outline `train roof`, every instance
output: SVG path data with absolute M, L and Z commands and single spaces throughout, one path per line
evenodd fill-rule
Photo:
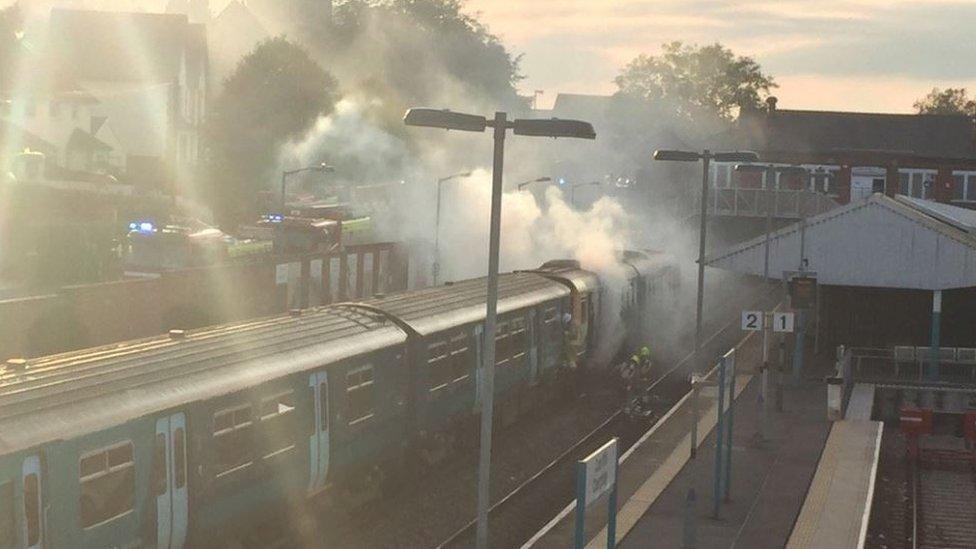
M 661 272 L 669 268 L 674 268 L 674 257 L 670 254 L 664 252 L 649 250 L 644 251 L 625 251 L 621 256 L 621 263 L 628 265 L 634 269 L 639 275 L 648 276 L 657 272 Z
M 426 335 L 474 322 L 484 321 L 486 314 L 487 278 L 479 278 L 371 300 L 366 303 L 397 317 L 406 323 L 419 334 Z M 569 290 L 564 286 L 538 274 L 526 272 L 518 272 L 499 275 L 498 314 L 530 306 L 569 295 Z
M 600 282 L 599 278 L 595 273 L 581 268 L 579 261 L 573 260 L 554 260 L 544 263 L 540 268 L 525 272 L 536 273 L 547 278 L 558 282 L 576 291 L 591 292 L 595 291 L 599 288 Z
M 142 416 L 168 410 L 186 403 L 238 392 L 271 379 L 317 368 L 348 358 L 406 342 L 407 333 L 383 314 L 346 306 L 303 311 L 301 316 L 285 315 L 168 336 L 157 337 L 30 360 L 23 364 L 9 364 L 0 373 L 0 454 L 18 451 L 60 439 L 69 439 L 84 433 L 102 430 Z

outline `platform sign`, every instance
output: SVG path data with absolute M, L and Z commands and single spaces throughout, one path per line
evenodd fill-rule
M 762 331 L 764 322 L 764 311 L 742 311 L 741 322 L 741 329 L 747 331 Z
M 791 304 L 794 309 L 813 309 L 816 305 L 817 281 L 816 276 L 804 275 L 798 275 L 789 280 L 789 292 L 791 300 Z
M 586 544 L 584 524 L 586 509 L 608 491 L 610 495 L 608 503 L 607 548 L 613 549 L 615 543 L 616 511 L 616 489 L 618 460 L 617 455 L 618 439 L 615 437 L 585 458 L 577 462 L 577 491 L 575 548 L 583 549 Z
M 792 333 L 794 330 L 794 313 L 790 312 L 775 312 L 772 314 L 773 318 L 772 326 L 774 332 L 783 333 Z

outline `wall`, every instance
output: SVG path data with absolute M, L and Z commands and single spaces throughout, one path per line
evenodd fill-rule
M 133 280 L 65 287 L 55 294 L 0 301 L 0 359 L 39 356 L 161 334 L 173 328 L 187 329 L 280 313 L 292 308 L 320 305 L 338 301 L 365 299 L 377 293 L 389 293 L 406 289 L 407 257 L 395 244 L 384 243 L 348 247 L 343 251 L 325 255 L 285 257 L 268 257 L 267 261 L 224 265 L 166 273 L 158 278 Z

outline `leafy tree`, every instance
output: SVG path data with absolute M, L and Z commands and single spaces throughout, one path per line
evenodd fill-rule
M 935 88 L 923 98 L 915 101 L 914 106 L 918 114 L 976 115 L 976 99 L 970 99 L 965 88 L 947 88 L 943 90 Z
M 356 60 L 349 73 L 354 86 L 367 85 L 374 89 L 383 88 L 401 104 L 440 102 L 482 101 L 509 108 L 519 102 L 515 86 L 521 78 L 519 71 L 519 57 L 512 54 L 476 17 L 463 13 L 464 0 L 348 0 L 335 5 L 332 30 L 319 34 L 324 37 L 319 49 L 331 65 L 342 66 L 345 58 Z
M 771 89 L 777 87 L 772 77 L 763 73 L 760 66 L 750 57 L 736 56 L 732 51 L 717 43 L 705 46 L 690 46 L 677 41 L 662 45 L 662 55 L 640 55 L 625 66 L 615 81 L 621 93 L 650 101 L 669 104 L 680 116 L 693 119 L 715 115 L 727 120 L 735 116 L 738 109 L 760 106 Z
M 274 179 L 279 147 L 284 143 L 305 133 L 320 115 L 331 113 L 337 96 L 337 81 L 311 59 L 304 49 L 280 36 L 261 43 L 241 61 L 235 71 L 224 83 L 223 90 L 210 111 L 206 131 L 209 159 L 209 185 L 207 198 L 219 222 L 225 225 L 251 220 L 258 213 L 259 193 Z

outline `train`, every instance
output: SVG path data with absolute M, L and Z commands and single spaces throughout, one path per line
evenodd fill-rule
M 480 370 L 486 309 L 486 279 L 474 279 L 415 290 L 191 331 L 174 330 L 161 336 L 33 359 L 8 360 L 0 372 L 0 548 L 158 548 L 208 547 L 245 539 L 273 513 L 316 504 L 362 505 L 416 472 L 432 466 L 477 437 L 478 409 L 484 386 Z M 593 355 L 609 314 L 621 315 L 631 332 L 648 331 L 656 308 L 665 308 L 678 279 L 675 265 L 663 254 L 628 252 L 619 257 L 629 272 L 624 290 L 610 293 L 597 274 L 572 261 L 551 261 L 536 269 L 500 275 L 496 344 L 495 409 L 501 424 L 511 424 L 538 405 L 560 395 L 568 380 L 594 365 Z M 609 306 L 617 298 L 623 307 Z

